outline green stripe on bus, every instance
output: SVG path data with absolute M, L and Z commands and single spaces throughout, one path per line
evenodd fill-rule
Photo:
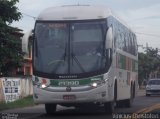
M 134 72 L 138 72 L 138 62 L 136 60 L 132 60 L 132 71 Z
M 121 54 L 118 54 L 117 52 L 117 64 L 118 62 L 117 66 L 119 67 L 116 67 L 121 69 L 128 70 L 132 70 L 134 72 L 138 72 L 138 61 L 137 61 L 133 59 L 131 59 Z M 132 67 L 132 69 L 129 68 Z
M 126 57 L 120 54 L 119 53 L 118 63 L 118 67 L 121 69 L 126 69 Z
M 87 78 L 74 80 L 75 79 L 71 80 L 73 79 L 58 79 L 50 80 L 50 85 L 53 86 L 80 86 L 89 84 L 95 81 L 102 80 L 103 80 L 103 75 L 102 75 L 100 76 L 99 76 Z

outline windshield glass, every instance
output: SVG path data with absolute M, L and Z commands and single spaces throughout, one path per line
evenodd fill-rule
M 76 23 L 72 25 L 72 46 L 71 44 L 72 50 L 72 56 L 71 69 L 71 73 L 75 73 L 90 72 L 100 70 L 100 69 L 104 68 L 105 65 L 103 64 L 105 63 L 103 59 L 104 43 L 104 37 L 103 28 L 101 24 L 97 23 Z
M 34 69 L 37 71 L 50 74 L 76 74 L 87 73 L 96 72 L 105 68 L 106 58 L 104 55 L 105 48 L 104 43 L 105 42 L 106 22 L 104 21 L 87 21 L 89 22 L 61 23 L 63 22 L 58 23 L 50 22 L 40 22 L 36 23 L 35 31 L 34 50 L 34 60 L 33 65 L 34 63 Z
M 67 69 L 68 65 L 67 60 L 65 60 L 67 51 L 67 43 L 69 36 L 69 32 L 67 24 L 62 24 L 54 23 L 56 24 L 50 23 L 37 23 L 36 26 L 35 35 L 36 39 L 35 46 L 35 50 L 34 65 L 37 70 L 42 72 L 49 73 L 58 73 L 62 74 L 67 73 Z
M 150 80 L 148 84 L 151 85 L 160 85 L 160 80 Z

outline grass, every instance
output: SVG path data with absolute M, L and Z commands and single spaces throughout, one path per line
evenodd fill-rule
M 28 96 L 22 99 L 17 100 L 13 102 L 7 102 L 9 103 L 1 102 L 0 103 L 0 111 L 8 109 L 19 108 L 30 106 L 34 106 L 35 105 L 33 101 L 33 97 L 32 96 Z

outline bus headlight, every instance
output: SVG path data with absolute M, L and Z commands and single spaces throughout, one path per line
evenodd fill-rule
M 90 85 L 93 87 L 97 87 L 99 85 L 95 82 Z
M 40 88 L 44 89 L 44 88 L 48 87 L 48 85 L 46 79 L 42 79 L 41 82 Z
M 101 85 L 105 84 L 105 80 L 98 80 L 100 81 L 95 81 L 91 83 L 92 88 L 93 87 L 97 87 Z
M 47 87 L 44 83 L 43 85 L 42 83 L 41 88 L 46 88 Z
M 37 80 L 33 81 L 33 85 L 37 87 L 38 88 L 44 89 L 45 88 L 49 86 L 49 83 L 47 83 L 47 80 L 43 78 L 41 79 L 40 79 L 36 77 L 36 79 Z

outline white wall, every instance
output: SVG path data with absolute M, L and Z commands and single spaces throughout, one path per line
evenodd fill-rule
M 0 80 L 0 101 L 3 101 L 4 99 L 3 90 L 1 77 Z
M 33 90 L 32 81 L 30 77 L 26 77 L 22 78 L 18 77 L 4 77 L 0 78 L 0 101 L 11 102 L 16 100 L 33 94 Z

